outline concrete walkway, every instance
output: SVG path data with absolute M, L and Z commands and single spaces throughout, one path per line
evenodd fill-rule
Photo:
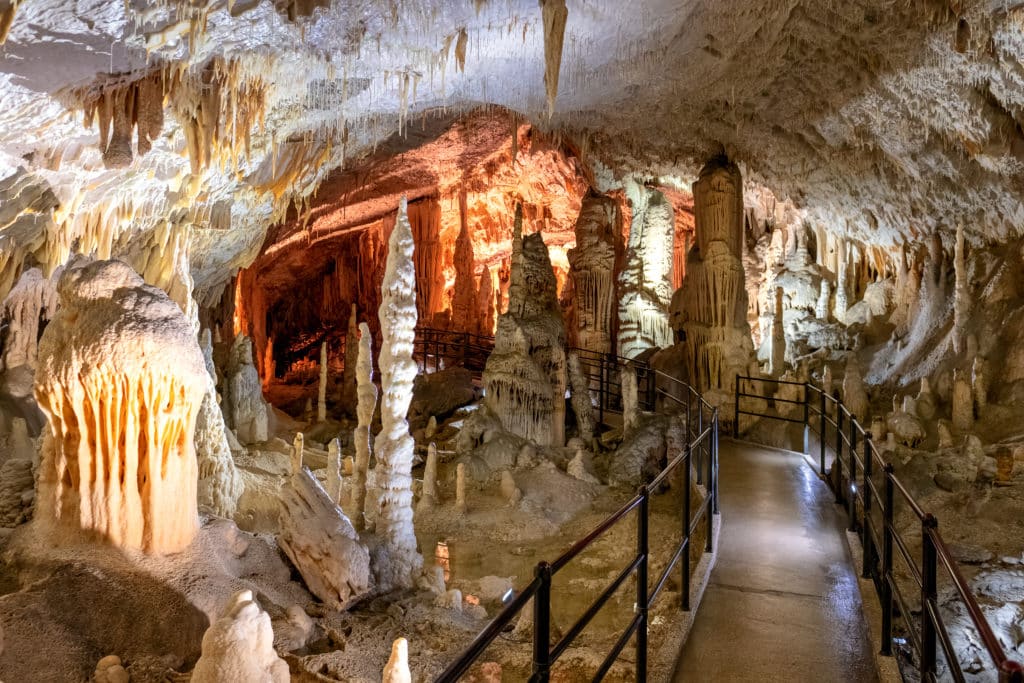
M 675 673 L 673 681 L 828 681 L 877 682 L 868 634 L 862 614 L 854 570 L 843 535 L 844 523 L 830 491 L 800 455 L 722 440 L 720 456 L 720 480 L 722 528 L 718 560 Z

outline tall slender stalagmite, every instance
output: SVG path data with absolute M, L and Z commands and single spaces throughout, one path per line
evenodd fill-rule
M 353 302 L 351 309 L 347 330 L 344 365 L 342 380 L 342 404 L 349 415 L 355 415 L 357 399 L 357 368 L 360 351 L 359 328 L 357 316 L 357 306 Z
M 373 381 L 372 336 L 366 322 L 359 325 L 358 342 L 355 335 L 350 336 L 348 342 L 357 348 L 357 360 L 355 364 L 358 386 L 357 391 L 358 401 L 357 406 L 358 422 L 354 437 L 355 455 L 354 459 L 352 492 L 349 499 L 350 507 L 347 513 L 358 531 L 365 527 L 365 508 L 367 476 L 371 451 L 370 436 L 370 428 L 377 401 L 377 388 Z
M 407 418 L 417 366 L 412 356 L 417 316 L 413 237 L 407 215 L 407 204 L 404 196 L 400 203 L 396 222 L 391 234 L 385 272 L 382 284 L 382 301 L 379 311 L 382 340 L 380 361 L 382 394 L 381 403 L 381 431 L 375 442 L 377 461 L 376 478 L 380 493 L 376 532 L 382 543 L 375 556 L 375 570 L 381 590 L 409 587 L 422 567 L 422 558 L 417 551 L 413 522 L 412 466 L 414 453 L 414 442 L 410 434 Z
M 321 345 L 319 374 L 318 395 L 317 414 L 318 422 L 322 423 L 326 421 L 326 400 L 328 373 L 328 353 L 327 342 L 323 341 Z
M 960 353 L 963 349 L 964 332 L 969 314 L 970 306 L 963 227 L 958 224 L 956 232 L 954 255 L 954 273 L 955 277 L 954 296 L 954 312 L 953 345 L 955 352 Z

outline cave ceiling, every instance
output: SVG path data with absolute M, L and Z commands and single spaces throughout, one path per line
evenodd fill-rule
M 76 249 L 121 255 L 170 248 L 168 234 L 187 228 L 198 298 L 216 295 L 232 272 L 256 258 L 270 227 L 312 210 L 325 179 L 383 150 L 402 151 L 436 139 L 457 117 L 486 105 L 504 108 L 566 142 L 600 190 L 620 189 L 625 179 L 692 178 L 706 158 L 722 152 L 739 162 L 748 179 L 795 203 L 810 221 L 860 240 L 888 245 L 941 232 L 947 238 L 960 223 L 972 241 L 1005 239 L 1019 232 L 1024 158 L 1024 3 L 999 1 L 835 0 L 569 0 L 556 98 L 551 115 L 545 83 L 545 13 L 536 0 L 415 1 L 381 0 L 190 0 L 28 0 L 0 3 L 0 32 L 10 22 L 0 53 L 0 178 L 30 178 L 5 185 L 6 221 L 0 225 L 0 269 L 30 258 L 52 266 Z M 51 222 L 23 219 L 39 213 L 40 185 L 58 202 Z

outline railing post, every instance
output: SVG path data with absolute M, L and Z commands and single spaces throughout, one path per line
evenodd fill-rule
M 841 403 L 837 403 L 836 418 L 837 423 L 835 457 L 833 465 L 835 487 L 835 501 L 837 505 L 842 502 L 842 464 L 844 429 L 843 407 Z
M 603 354 L 599 356 L 598 378 L 599 388 L 598 386 L 599 400 L 599 424 L 604 425 L 605 395 L 605 362 Z
M 809 436 L 810 432 L 809 421 L 809 410 L 810 396 L 809 385 L 805 382 L 803 386 L 803 453 L 808 456 L 810 452 L 810 447 Z
M 873 469 L 872 458 L 873 443 L 870 432 L 866 432 L 862 443 L 863 459 L 863 482 L 862 486 L 863 504 L 863 558 L 862 577 L 866 579 L 871 578 L 873 568 L 875 561 L 876 550 L 869 523 L 872 507 L 872 489 L 870 483 Z
M 685 612 L 690 610 L 690 551 L 691 499 L 690 491 L 691 483 L 691 471 L 693 452 L 691 445 L 687 442 L 683 464 L 684 470 L 683 499 L 682 538 L 686 546 L 681 558 L 681 572 L 682 608 Z
M 548 683 L 550 672 L 550 603 L 552 573 L 550 564 L 542 561 L 536 566 L 535 575 L 540 581 L 537 591 L 534 597 L 533 615 L 534 619 L 533 648 L 533 675 L 530 680 L 539 683 Z
M 717 409 L 712 415 L 713 427 L 711 434 L 712 441 L 707 464 L 707 485 L 705 490 L 711 499 L 707 508 L 706 518 L 706 538 L 705 551 L 709 553 L 713 551 L 713 517 L 717 510 L 717 501 L 716 480 L 714 471 L 717 454 L 718 416 Z
M 699 438 L 704 430 L 703 408 L 702 401 L 698 398 L 697 407 L 698 412 L 697 445 L 697 452 L 696 459 L 698 463 L 702 462 L 704 446 L 704 440 Z M 691 452 L 691 458 L 693 457 L 693 453 Z
M 848 531 L 856 531 L 857 526 L 856 513 L 856 494 L 857 478 L 856 455 L 857 442 L 856 437 L 857 419 L 855 415 L 851 414 L 849 424 L 849 503 L 848 508 L 849 524 Z
M 713 492 L 714 514 L 720 514 L 719 501 L 720 503 L 719 488 L 719 472 L 720 432 L 719 430 L 720 424 L 718 408 L 714 408 L 715 431 L 714 429 L 715 439 L 713 453 Z
M 735 389 L 734 396 L 735 394 L 734 413 L 733 434 L 733 438 L 738 439 L 739 435 L 740 396 L 740 376 L 738 373 L 735 378 Z
M 825 475 L 826 444 L 827 422 L 827 416 L 826 412 L 827 406 L 827 399 L 825 391 L 821 389 L 820 394 L 820 430 L 819 434 L 820 456 L 819 473 L 823 478 Z
M 922 582 L 921 605 L 921 639 L 920 672 L 922 681 L 932 680 L 936 672 L 937 638 L 936 626 L 932 621 L 930 607 L 935 607 L 937 595 L 937 570 L 936 549 L 930 531 L 937 528 L 937 521 L 929 512 L 922 520 Z
M 892 656 L 892 610 L 893 606 L 892 583 L 893 524 L 894 520 L 894 466 L 890 463 L 886 463 L 884 468 L 885 476 L 883 520 L 883 536 L 881 582 L 881 594 L 880 598 L 882 614 L 882 642 L 881 653 L 886 656 Z
M 637 551 L 640 561 L 637 569 L 636 582 L 636 601 L 639 612 L 639 621 L 636 634 L 636 683 L 644 683 L 647 679 L 647 649 L 648 645 L 647 632 L 648 628 L 647 619 L 649 605 L 648 582 L 649 528 L 648 529 L 649 491 L 646 485 L 640 488 L 641 499 L 638 511 L 637 542 Z

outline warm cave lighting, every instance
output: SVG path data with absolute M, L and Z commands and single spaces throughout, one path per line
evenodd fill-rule
M 373 681 L 834 681 L 917 680 L 1018 681 L 1024 658 L 1024 210 L 1024 6 L 1020 2 L 487 0 L 228 0 L 91 2 L 0 0 L 0 682 L 285 683 L 290 680 Z M 804 440 L 833 426 L 840 445 Z M 853 454 L 841 437 L 861 433 L 866 446 Z

